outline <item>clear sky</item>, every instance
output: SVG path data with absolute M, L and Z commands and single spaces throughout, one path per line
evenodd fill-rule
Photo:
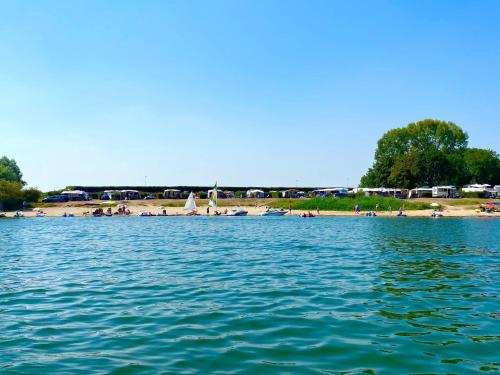
M 377 140 L 386 130 L 428 117 L 456 122 L 469 133 L 469 145 L 500 150 L 500 1 L 233 1 L 62 1 L 0 1 L 0 153 L 16 159 L 29 185 L 47 190 L 73 184 L 96 185 L 144 185 L 165 185 L 188 184 L 252 185 L 353 186 L 372 163 Z

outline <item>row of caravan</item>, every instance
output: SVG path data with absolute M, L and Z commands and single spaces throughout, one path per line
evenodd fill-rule
M 460 192 L 456 186 L 450 185 L 437 186 L 429 187 L 425 186 L 412 189 L 388 188 L 356 188 L 351 191 L 355 193 L 363 192 L 367 196 L 381 196 L 401 198 L 420 198 L 424 197 L 443 198 L 456 198 L 460 197 L 460 193 L 476 193 L 480 194 L 486 198 L 491 198 L 500 197 L 500 185 L 496 185 L 493 187 L 487 184 L 471 184 L 463 187 Z
M 410 190 L 408 196 L 410 198 L 430 196 L 431 195 L 435 198 L 458 198 L 460 195 L 456 187 L 454 186 L 435 186 L 431 188 L 427 187 L 418 188 Z M 488 184 L 471 184 L 469 185 L 465 185 L 461 190 L 462 193 L 477 193 L 482 195 L 486 198 L 491 198 L 500 197 L 500 185 L 496 185 L 493 187 Z
M 222 199 L 227 198 L 268 198 L 272 197 L 289 198 L 324 197 L 337 197 L 339 198 L 351 196 L 358 193 L 362 193 L 367 196 L 380 196 L 400 198 L 420 198 L 424 197 L 443 198 L 456 198 L 465 193 L 477 193 L 487 198 L 491 198 L 500 197 L 500 185 L 493 186 L 486 184 L 471 184 L 463 187 L 460 191 L 452 185 L 427 187 L 427 186 L 411 189 L 389 188 L 380 187 L 376 188 L 356 188 L 352 189 L 344 187 L 318 189 L 305 192 L 298 189 L 290 189 L 278 191 L 273 190 L 269 191 L 265 191 L 260 189 L 250 189 L 246 191 L 235 192 L 217 189 L 217 196 Z M 176 189 L 166 189 L 162 193 L 154 193 L 143 195 L 137 190 L 126 190 L 106 190 L 98 197 L 102 200 L 124 200 L 155 199 L 160 197 L 166 199 L 186 199 L 189 195 L 190 191 L 183 191 Z M 53 195 L 48 197 L 43 200 L 45 202 L 53 202 L 84 201 L 92 199 L 87 192 L 80 190 L 68 190 L 62 192 L 58 195 Z M 214 191 L 212 189 L 207 191 L 206 196 L 211 196 Z

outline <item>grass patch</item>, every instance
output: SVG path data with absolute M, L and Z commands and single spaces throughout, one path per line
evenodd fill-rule
M 37 202 L 35 203 L 30 203 L 32 207 L 37 208 L 43 208 L 55 207 L 59 206 L 55 203 L 49 203 Z
M 378 210 L 383 211 L 396 211 L 404 206 L 404 210 L 420 210 L 432 208 L 429 203 L 423 202 L 413 202 L 394 198 L 378 197 L 358 197 L 354 198 L 318 198 L 306 199 L 278 200 L 271 203 L 272 207 L 287 209 L 291 206 L 292 210 L 310 210 L 312 211 L 317 209 L 325 211 L 353 211 L 357 203 L 362 211 L 375 211 L 377 203 L 379 206 Z
M 475 198 L 460 198 L 456 199 L 450 199 L 443 203 L 447 204 L 445 205 L 454 206 L 471 206 L 478 205 L 482 203 L 487 203 L 493 201 L 495 201 L 495 199 Z

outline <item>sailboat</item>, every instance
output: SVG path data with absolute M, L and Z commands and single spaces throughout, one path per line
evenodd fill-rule
M 197 209 L 195 199 L 195 194 L 192 192 L 191 192 L 188 197 L 185 204 L 184 209 L 190 211 L 186 214 L 189 216 L 196 215 L 197 213 Z
M 209 193 L 209 200 L 208 205 L 214 207 L 214 214 L 218 216 L 220 213 L 217 209 L 218 192 L 217 189 L 217 182 L 216 182 L 214 187 Z

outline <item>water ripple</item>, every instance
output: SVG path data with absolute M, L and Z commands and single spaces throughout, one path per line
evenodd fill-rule
M 500 221 L 461 219 L 442 220 L 378 218 L 320 218 L 305 220 L 298 218 L 89 218 L 0 221 L 0 373 L 109 373 L 113 374 L 160 373 L 190 374 L 195 373 L 283 373 L 312 374 L 439 373 L 500 372 L 499 242 L 491 240 L 500 229 Z

